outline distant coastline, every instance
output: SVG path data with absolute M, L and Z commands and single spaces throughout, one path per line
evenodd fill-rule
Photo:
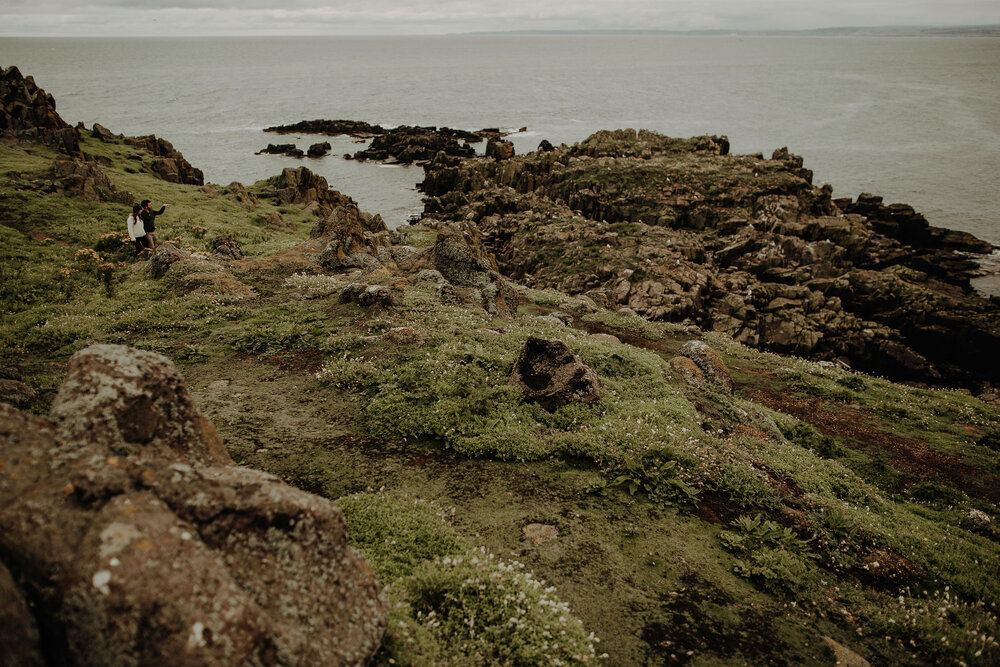
M 768 37 L 938 37 L 946 36 L 963 37 L 1000 37 L 1000 24 L 974 26 L 882 26 L 860 27 L 836 27 L 802 30 L 736 30 L 728 29 L 679 31 L 681 30 L 643 30 L 621 29 L 591 30 L 524 30 L 462 33 L 469 35 L 542 35 L 602 36 L 606 35 L 623 36 L 633 35 L 640 36 L 714 36 Z

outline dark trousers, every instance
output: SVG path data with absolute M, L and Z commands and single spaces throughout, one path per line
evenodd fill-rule
M 145 241 L 145 237 L 135 238 L 134 242 L 136 250 L 137 255 L 142 253 L 142 252 L 146 247 Z

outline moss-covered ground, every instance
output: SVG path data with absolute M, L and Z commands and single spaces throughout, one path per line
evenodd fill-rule
M 475 307 L 444 303 L 434 284 L 387 272 L 376 279 L 393 289 L 396 306 L 368 310 L 336 298 L 351 276 L 326 276 L 262 262 L 230 267 L 259 296 L 243 299 L 184 293 L 172 272 L 156 281 L 122 243 L 105 235 L 124 231 L 126 206 L 85 201 L 39 190 L 53 156 L 44 149 L 0 146 L 0 366 L 15 369 L 38 394 L 29 409 L 44 415 L 73 352 L 95 342 L 114 342 L 154 350 L 174 359 L 237 463 L 273 472 L 295 486 L 338 500 L 348 520 L 351 540 L 380 574 L 394 611 L 378 662 L 388 664 L 545 664 L 604 661 L 611 664 L 832 664 L 829 638 L 878 664 L 996 664 L 1000 659 L 996 603 L 1000 597 L 1000 534 L 997 530 L 1000 410 L 965 393 L 908 387 L 825 365 L 750 350 L 718 335 L 606 311 L 554 291 L 522 290 L 518 316 L 500 320 Z M 86 140 L 84 150 L 110 159 L 105 169 L 114 184 L 138 197 L 174 204 L 158 222 L 161 236 L 202 251 L 221 232 L 238 239 L 249 257 L 262 257 L 308 238 L 309 215 L 290 207 L 278 211 L 297 228 L 266 226 L 260 213 L 279 210 L 264 199 L 254 212 L 196 187 L 167 184 L 148 173 L 148 157 L 129 146 Z M 513 362 L 528 335 L 561 339 L 597 373 L 603 386 L 599 403 L 545 412 L 508 384 Z M 702 339 L 722 355 L 736 388 L 689 385 L 669 362 L 690 339 Z M 403 232 L 415 246 L 430 244 L 434 233 L 419 227 Z M 539 317 L 558 310 L 569 315 L 569 327 Z M 109 280 L 98 267 L 113 263 Z

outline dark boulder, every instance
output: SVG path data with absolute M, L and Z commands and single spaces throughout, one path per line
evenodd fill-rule
M 340 303 L 349 303 L 354 302 L 366 308 L 376 306 L 387 308 L 392 306 L 395 302 L 391 290 L 387 287 L 379 285 L 369 285 L 362 283 L 351 283 L 342 290 L 339 296 Z
M 312 144 L 308 149 L 307 154 L 309 157 L 314 158 L 322 157 L 328 154 L 332 148 L 331 144 L 328 142 L 322 142 L 320 143 Z
M 537 403 L 550 412 L 570 403 L 593 404 L 599 400 L 601 384 L 595 372 L 591 369 L 561 341 L 528 337 L 515 363 L 510 383 L 522 390 L 526 401 Z
M 302 158 L 305 154 L 302 150 L 297 148 L 295 144 L 267 144 L 269 145 L 256 153 L 257 155 L 264 154 L 273 154 L 286 155 L 295 158 Z

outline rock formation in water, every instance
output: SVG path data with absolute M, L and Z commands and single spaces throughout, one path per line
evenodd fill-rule
M 264 148 L 256 152 L 257 155 L 266 154 L 271 154 L 284 155 L 295 158 L 301 158 L 305 156 L 305 153 L 294 144 L 269 144 Z
M 935 228 L 906 205 L 885 206 L 875 197 L 833 201 L 830 186 L 816 187 L 801 158 L 779 148 L 769 160 L 760 155 L 729 155 L 726 137 L 674 139 L 646 131 L 599 132 L 577 145 L 502 159 L 437 157 L 425 167 L 426 218 L 475 222 L 487 248 L 497 256 L 500 272 L 526 284 L 588 295 L 601 305 L 630 309 L 652 320 L 686 321 L 729 334 L 742 343 L 779 352 L 845 362 L 858 369 L 903 379 L 979 387 L 1000 377 L 1000 317 L 997 305 L 973 292 L 968 285 L 978 266 L 968 253 L 987 253 L 991 246 L 967 234 Z
M 0 615 L 5 656 L 16 664 L 362 664 L 378 649 L 387 620 L 387 607 L 372 570 L 347 544 L 345 522 L 334 503 L 286 485 L 272 475 L 233 466 L 213 426 L 199 413 L 172 362 L 157 354 L 114 345 L 95 345 L 75 354 L 47 421 L 0 403 Z

